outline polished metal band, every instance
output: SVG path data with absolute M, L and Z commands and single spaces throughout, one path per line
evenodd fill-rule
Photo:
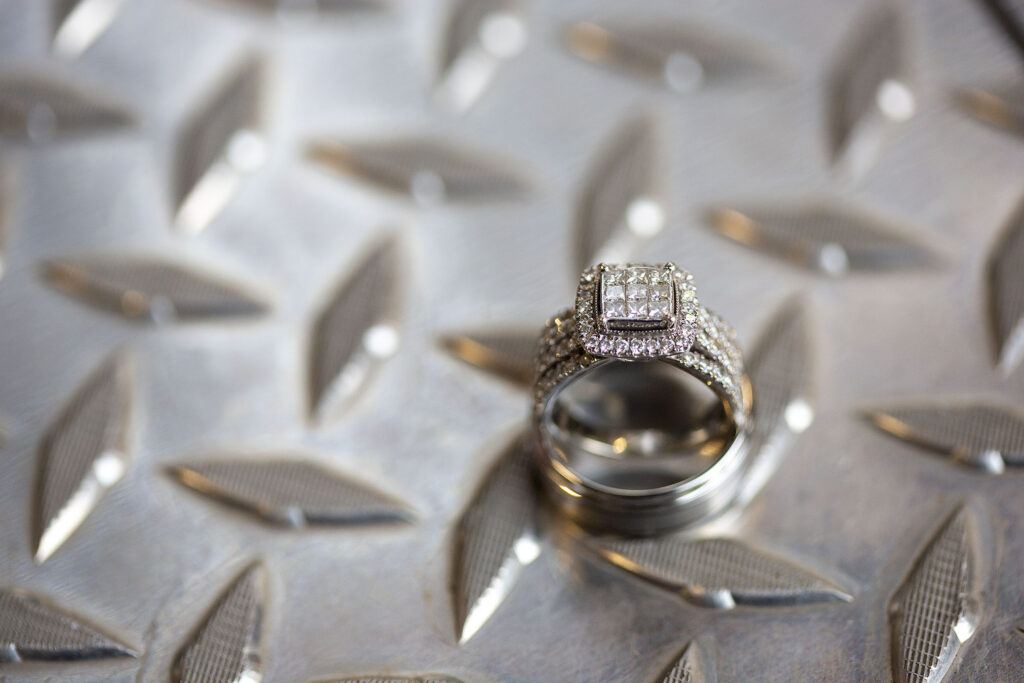
M 575 310 L 567 310 L 549 320 L 542 333 L 537 354 L 533 402 L 533 422 L 536 435 L 536 455 L 543 485 L 559 508 L 583 524 L 620 533 L 637 534 L 657 533 L 705 519 L 725 507 L 734 497 L 745 469 L 752 394 L 732 328 L 722 319 L 693 300 L 688 316 L 692 331 L 682 330 L 683 334 L 639 334 L 609 343 L 604 338 L 594 339 L 587 336 L 600 318 L 592 306 L 600 305 L 597 280 L 584 274 Z M 564 431 L 555 425 L 552 413 L 560 394 L 571 384 L 600 368 L 614 363 L 661 362 L 696 377 L 716 394 L 721 404 L 719 418 L 727 433 L 714 462 L 697 475 L 654 488 L 622 488 L 590 479 L 572 466 L 571 450 L 582 446 L 554 436 Z M 680 283 L 690 283 L 689 275 L 677 278 Z

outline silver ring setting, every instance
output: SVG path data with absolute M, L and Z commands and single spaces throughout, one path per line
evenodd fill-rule
M 537 459 L 543 485 L 557 506 L 580 524 L 631 535 L 658 533 L 704 520 L 727 506 L 734 498 L 745 470 L 752 394 L 732 327 L 699 303 L 692 275 L 670 263 L 663 265 L 629 264 L 623 265 L 599 264 L 581 274 L 575 307 L 550 319 L 541 335 L 535 367 L 533 419 Z M 566 435 L 571 430 L 555 412 L 564 391 L 585 377 L 593 378 L 601 368 L 623 363 L 668 365 L 696 378 L 717 396 L 717 408 L 703 419 L 715 425 L 701 451 L 710 464 L 689 476 L 623 485 L 590 476 L 587 468 L 576 465 L 580 458 L 596 459 L 631 447 L 632 443 L 660 444 L 666 441 L 661 435 L 623 430 L 621 436 L 613 434 L 602 441 Z M 646 460 L 666 460 L 656 444 L 642 454 Z

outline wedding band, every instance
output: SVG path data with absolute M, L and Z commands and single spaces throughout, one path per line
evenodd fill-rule
M 541 334 L 535 368 L 533 421 L 537 462 L 545 490 L 560 509 L 581 524 L 614 532 L 640 535 L 658 533 L 704 520 L 725 508 L 735 496 L 745 470 L 752 394 L 732 327 L 700 304 L 691 274 L 670 263 L 663 266 L 600 264 L 585 271 L 580 278 L 575 307 L 550 319 Z M 708 388 L 712 404 L 704 410 L 684 386 L 687 382 Z M 676 393 L 686 393 L 686 400 L 678 400 Z

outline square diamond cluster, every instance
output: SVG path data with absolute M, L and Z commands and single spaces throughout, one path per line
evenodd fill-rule
M 673 313 L 672 287 L 670 274 L 659 268 L 639 266 L 609 268 L 602 272 L 600 286 L 601 320 L 606 328 L 612 328 L 635 325 L 666 324 Z

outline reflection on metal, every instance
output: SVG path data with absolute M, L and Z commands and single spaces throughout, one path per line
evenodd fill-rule
M 421 206 L 431 206 L 447 202 L 478 202 L 499 199 L 514 199 L 526 194 L 527 184 L 523 176 L 508 162 L 471 152 L 446 142 L 424 138 L 397 137 L 382 141 L 348 144 L 326 141 L 313 142 L 308 149 L 308 155 L 315 162 L 337 175 L 353 177 L 383 190 L 407 196 Z
M 266 305 L 236 285 L 168 261 L 142 256 L 104 256 L 57 260 L 45 263 L 42 277 L 54 288 L 86 304 L 130 319 L 161 324 L 222 318 L 241 318 L 262 315 L 268 310 Z
M 987 89 L 976 88 L 966 89 L 958 93 L 956 99 L 958 105 L 968 114 L 977 120 L 1001 130 L 1020 136 L 1024 136 L 1024 86 L 1019 83 L 1012 83 Z
M 485 477 L 472 500 L 461 516 L 455 533 L 451 585 L 454 603 L 457 639 L 460 644 L 469 640 L 494 613 L 511 592 L 523 569 L 537 558 L 541 551 L 536 518 L 536 497 L 532 475 L 530 439 L 523 437 L 515 440 Z
M 259 168 L 265 162 L 267 142 L 262 131 L 262 84 L 264 73 L 262 60 L 250 55 L 222 81 L 215 88 L 184 125 L 177 140 L 174 173 L 174 198 L 177 226 L 186 233 L 200 232 L 219 214 L 237 190 L 243 176 Z
M 714 683 L 717 679 L 713 668 L 695 643 L 690 643 L 682 651 L 667 671 L 665 671 L 659 679 L 660 683 Z
M 992 249 L 988 265 L 988 285 L 989 307 L 995 337 L 998 363 L 1007 375 L 1016 368 L 1024 357 L 1024 270 L 1021 266 L 1024 261 L 1024 202 L 1015 211 L 1002 234 Z
M 725 208 L 708 211 L 706 221 L 714 230 L 733 241 L 804 267 L 816 270 L 831 276 L 841 276 L 853 271 L 878 271 L 935 266 L 942 260 L 917 240 L 903 235 L 904 231 L 888 222 L 865 211 L 834 202 L 807 202 L 740 209 Z
M 669 535 L 651 539 L 591 538 L 586 543 L 589 548 L 608 561 L 654 584 L 679 592 L 685 600 L 698 606 L 717 609 L 729 609 L 738 605 L 772 607 L 800 604 L 853 600 L 851 596 L 830 582 L 805 569 L 752 548 L 741 542 L 725 538 L 703 539 L 690 539 L 677 535 Z
M 748 40 L 727 37 L 705 27 L 680 26 L 674 20 L 653 24 L 628 24 L 601 26 L 590 23 L 577 23 L 568 28 L 566 37 L 570 50 L 581 59 L 656 83 L 678 92 L 691 92 L 723 86 L 748 86 L 773 75 L 772 59 Z
M 86 380 L 45 435 L 39 453 L 37 487 L 33 510 L 32 538 L 36 563 L 43 563 L 74 533 L 96 507 L 105 493 L 123 478 L 130 464 L 128 448 L 132 397 L 132 363 L 125 355 L 115 355 L 107 361 Z
M 528 32 L 525 12 L 519 0 L 453 0 L 443 38 L 438 81 L 435 96 L 440 104 L 455 111 L 465 111 L 478 100 L 494 77 L 501 64 L 522 52 L 526 45 Z
M 62 57 L 71 58 L 79 57 L 105 31 L 118 15 L 124 0 L 53 0 L 54 37 L 53 42 L 54 51 Z
M 172 671 L 171 679 L 175 683 L 201 683 L 207 681 L 226 681 L 232 683 L 260 683 L 263 679 L 263 664 L 261 654 L 265 616 L 265 573 L 261 565 L 255 563 L 238 576 L 210 609 L 203 622 L 178 653 Z
M 746 365 L 754 396 L 753 423 L 749 439 L 750 465 L 736 502 L 737 506 L 744 506 L 762 488 L 776 469 L 790 442 L 799 434 L 809 428 L 814 418 L 814 411 L 809 398 L 814 355 L 809 338 L 807 315 L 804 304 L 798 297 L 784 303 L 774 314 L 757 340 L 748 356 Z
M 43 661 L 67 661 L 133 657 L 138 656 L 131 648 L 76 617 L 58 609 L 37 597 L 22 591 L 6 589 L 0 591 L 0 665 L 20 662 Z
M 528 388 L 533 379 L 533 364 L 537 346 L 537 334 L 535 330 L 510 330 L 506 331 L 484 331 L 446 336 L 442 341 L 445 348 L 453 355 L 463 361 L 524 388 Z
M 349 405 L 379 363 L 396 353 L 399 342 L 399 334 L 393 320 L 397 301 L 397 282 L 399 275 L 399 248 L 395 237 L 390 237 L 374 246 L 355 269 L 335 291 L 317 316 L 312 332 L 309 366 L 310 414 L 313 418 L 325 419 L 339 412 Z
M 972 516 L 966 508 L 960 508 L 944 522 L 920 554 L 912 569 L 890 602 L 893 676 L 896 680 L 918 683 L 936 683 L 947 678 L 965 644 L 977 629 L 978 617 L 972 585 L 974 581 Z
M 347 479 L 316 463 L 293 458 L 260 460 L 217 460 L 173 467 L 168 472 L 189 488 L 239 508 L 268 522 L 297 528 L 309 525 L 345 525 L 412 521 L 411 511 L 394 499 L 369 487 Z
M 135 122 L 133 115 L 123 106 L 97 93 L 95 88 L 88 89 L 61 81 L 48 76 L 12 73 L 0 77 L 0 137 L 35 143 L 47 143 L 63 137 L 88 135 L 113 131 L 133 126 Z
M 894 7 L 884 5 L 871 10 L 854 32 L 828 78 L 826 94 L 828 142 L 832 161 L 842 174 L 854 178 L 861 176 L 877 160 L 889 124 L 905 121 L 913 116 L 917 107 L 916 96 L 909 83 L 905 65 L 902 18 Z
M 654 121 L 645 116 L 629 120 L 614 131 L 593 164 L 581 187 L 576 211 L 574 231 L 577 269 L 581 271 L 597 262 L 627 262 L 641 245 L 662 230 L 665 220 L 665 208 L 662 196 L 659 141 Z
M 1006 467 L 1024 465 L 1024 412 L 1005 406 L 973 402 L 939 402 L 923 400 L 913 403 L 874 409 L 870 413 L 870 418 L 877 427 L 903 440 L 946 454 L 955 462 L 995 474 L 1002 473 Z

